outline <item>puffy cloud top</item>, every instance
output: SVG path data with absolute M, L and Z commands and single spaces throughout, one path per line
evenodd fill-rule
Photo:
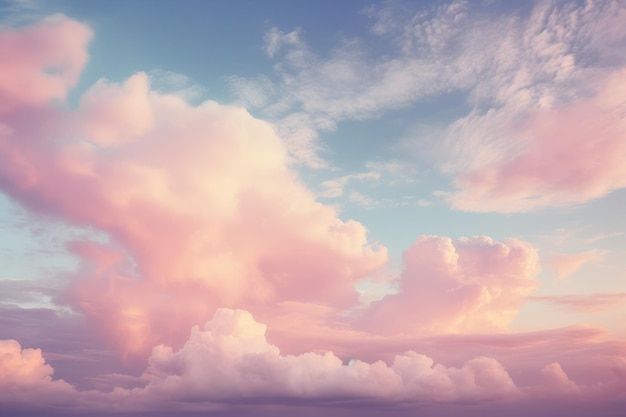
M 307 353 L 300 355 L 281 355 L 278 349 L 265 340 L 265 325 L 256 322 L 248 312 L 240 310 L 219 309 L 214 318 L 201 329 L 197 326 L 193 328 L 189 339 L 179 352 L 162 345 L 155 348 L 150 358 L 150 365 L 144 377 L 149 381 L 147 392 L 181 399 L 188 398 L 221 401 L 246 398 L 248 402 L 260 397 L 269 398 L 333 399 L 371 397 L 386 401 L 394 399 L 429 402 L 434 401 L 478 400 L 511 396 L 517 393 L 517 388 L 502 365 L 492 358 L 479 357 L 469 361 L 459 368 L 447 367 L 435 363 L 429 357 L 410 351 L 395 357 L 390 366 L 381 361 L 369 363 L 353 359 L 344 362 L 332 353 Z

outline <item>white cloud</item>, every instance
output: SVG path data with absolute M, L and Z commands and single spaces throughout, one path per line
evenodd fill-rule
M 370 190 L 374 187 L 386 187 L 413 182 L 417 171 L 413 165 L 397 160 L 384 161 L 369 161 L 364 164 L 366 171 L 352 173 L 324 181 L 320 185 L 322 190 L 317 193 L 318 197 L 327 198 L 337 198 L 347 195 L 349 201 L 366 208 L 387 207 L 396 207 L 412 205 L 424 207 L 431 204 L 425 200 L 412 196 L 403 196 L 399 198 L 382 198 L 366 197 L 365 193 L 354 188 L 361 188 L 357 184 L 361 186 L 366 185 Z
M 153 89 L 162 93 L 170 94 L 178 96 L 188 101 L 199 99 L 204 95 L 206 91 L 204 87 L 185 74 L 183 74 L 172 71 L 160 69 L 156 69 L 149 72 L 150 84 Z
M 342 196 L 344 193 L 344 188 L 349 182 L 356 181 L 366 182 L 371 181 L 376 181 L 381 178 L 381 174 L 377 171 L 373 171 L 350 174 L 334 179 L 325 181 L 321 183 L 321 186 L 325 188 L 325 190 L 317 194 L 321 197 L 333 198 Z

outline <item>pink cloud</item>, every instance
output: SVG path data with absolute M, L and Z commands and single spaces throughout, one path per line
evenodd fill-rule
M 429 356 L 408 350 L 393 354 L 384 361 L 377 359 L 365 361 L 356 356 L 339 357 L 333 352 L 306 352 L 296 355 L 284 354 L 266 339 L 266 325 L 257 322 L 248 311 L 219 308 L 213 318 L 202 328 L 194 326 L 188 339 L 180 349 L 158 344 L 152 351 L 147 368 L 140 378 L 120 374 L 103 376 L 107 386 L 112 380 L 123 385 L 144 383 L 141 387 L 129 389 L 118 386 L 111 391 L 78 391 L 64 381 L 52 380 L 52 368 L 46 364 L 39 349 L 23 349 L 13 340 L 0 343 L 0 408 L 8 410 L 13 408 L 49 410 L 60 406 L 65 411 L 81 411 L 136 412 L 178 410 L 208 411 L 220 409 L 220 404 L 272 404 L 293 407 L 305 405 L 332 405 L 334 410 L 352 411 L 355 405 L 364 404 L 381 406 L 399 404 L 407 411 L 421 406 L 438 407 L 442 404 L 472 403 L 477 407 L 488 402 L 513 406 L 525 406 L 541 399 L 554 399 L 555 395 L 582 398 L 593 404 L 624 399 L 626 360 L 623 356 L 623 344 L 608 343 L 594 330 L 564 329 L 524 334 L 498 335 L 463 335 L 415 340 L 410 343 L 425 350 L 434 349 L 437 355 L 448 354 L 455 365 L 447 366 Z M 524 380 L 524 372 L 537 374 L 538 379 L 519 385 L 516 380 Z M 514 377 L 506 363 L 516 368 Z M 502 359 L 484 356 L 485 351 Z M 483 352 L 481 356 L 472 356 L 476 350 Z M 557 363 L 550 359 L 556 356 L 562 359 Z
M 626 167 L 623 162 L 626 158 L 626 122 L 623 116 L 625 109 L 623 98 L 626 94 L 626 69 L 622 68 L 611 73 L 591 97 L 583 97 L 571 103 L 531 111 L 525 122 L 518 125 L 512 123 L 499 133 L 520 142 L 522 150 L 516 155 L 495 160 L 461 174 L 454 180 L 459 191 L 447 196 L 453 207 L 463 210 L 478 211 L 520 212 L 546 207 L 577 204 L 605 196 L 612 191 L 626 187 Z
M 549 390 L 567 394 L 574 394 L 580 392 L 580 388 L 572 381 L 569 378 L 562 368 L 560 364 L 556 362 L 554 362 L 541 369 L 541 373 L 546 382 L 546 387 Z
M 572 274 L 578 271 L 581 267 L 587 263 L 600 260 L 605 254 L 605 252 L 600 250 L 591 250 L 572 254 L 560 254 L 554 256 L 545 263 L 557 272 L 557 279 L 563 279 Z
M 40 349 L 22 349 L 21 345 L 15 340 L 0 340 L 0 407 L 4 404 L 27 404 L 37 398 L 44 399 L 49 402 L 61 404 L 71 395 L 75 392 L 72 386 L 61 380 L 52 380 L 53 369 L 50 365 L 46 364 Z
M 381 361 L 368 363 L 355 359 L 344 362 L 331 352 L 319 354 L 309 352 L 299 355 L 281 355 L 277 347 L 267 342 L 265 335 L 266 326 L 256 322 L 248 312 L 240 310 L 220 309 L 212 320 L 201 329 L 195 325 L 189 339 L 178 352 L 161 344 L 152 351 L 149 367 L 143 377 L 148 381 L 146 390 L 153 395 L 178 399 L 194 398 L 209 401 L 225 401 L 236 398 L 252 402 L 256 398 L 292 398 L 307 399 L 360 398 L 367 397 L 381 400 L 442 401 L 468 400 L 473 401 L 514 396 L 518 391 L 504 368 L 494 359 L 480 357 L 469 360 L 459 368 L 447 367 L 434 363 L 431 358 L 411 351 L 396 356 L 390 366 Z
M 11 111 L 22 105 L 42 104 L 51 99 L 64 100 L 69 88 L 76 84 L 80 73 L 87 60 L 86 46 L 92 37 L 91 29 L 62 15 L 52 15 L 35 24 L 19 29 L 8 28 L 0 26 L 0 111 Z
M 127 141 L 135 139 L 147 134 L 154 125 L 154 118 L 153 109 L 149 98 L 150 90 L 149 79 L 145 74 L 141 73 L 131 77 L 122 85 L 100 80 L 89 90 L 83 95 L 80 104 L 81 111 L 78 115 L 77 124 L 83 127 L 81 135 L 99 146 L 106 147 L 111 147 Z
M 7 116 L 0 132 L 0 185 L 8 194 L 31 209 L 52 215 L 76 225 L 89 225 L 109 235 L 109 244 L 73 243 L 69 248 L 84 261 L 63 301 L 92 318 L 128 353 L 145 352 L 157 343 L 182 344 L 184 329 L 207 320 L 219 306 L 246 306 L 251 309 L 284 301 L 324 303 L 339 308 L 348 308 L 359 302 L 354 283 L 378 271 L 387 261 L 386 249 L 368 242 L 366 229 L 359 222 L 339 220 L 335 209 L 320 204 L 288 166 L 287 153 L 270 124 L 253 118 L 242 108 L 221 105 L 210 101 L 192 107 L 176 96 L 151 91 L 147 74 L 138 73 L 122 84 L 101 81 L 84 94 L 76 111 L 64 110 L 45 100 L 63 97 L 42 92 L 37 101 L 21 90 L 0 96 L 0 109 Z M 49 62 L 66 59 L 66 51 L 46 50 L 46 60 L 29 60 L 13 76 L 43 73 Z M 18 30 L 6 30 L 4 37 L 19 39 L 23 48 L 38 50 L 29 37 Z M 66 40 L 64 25 L 46 26 L 52 38 Z M 68 27 L 88 33 L 85 27 L 73 21 Z M 86 57 L 84 41 L 75 53 Z M 11 114 L 7 111 L 19 103 L 27 103 Z M 56 16 L 54 22 L 69 20 Z M 45 88 L 33 83 L 33 89 Z M 35 116 L 41 123 L 31 123 Z
M 414 332 L 418 333 L 484 331 L 504 328 L 517 313 L 525 298 L 537 285 L 535 278 L 539 271 L 537 250 L 530 244 L 510 238 L 501 243 L 485 236 L 459 239 L 453 242 L 450 238 L 431 236 L 421 236 L 403 255 L 405 267 L 400 279 L 398 293 L 386 296 L 381 300 L 373 303 L 364 316 L 365 326 L 384 332 Z
M 551 304 L 558 307 L 576 312 L 581 312 L 590 313 L 606 311 L 606 310 L 624 305 L 624 301 L 626 301 L 626 293 L 597 293 L 593 294 L 578 294 L 556 295 L 533 296 L 528 299 L 535 301 L 539 301 Z

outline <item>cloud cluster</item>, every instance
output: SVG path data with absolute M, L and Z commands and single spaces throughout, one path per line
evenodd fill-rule
M 137 73 L 121 84 L 102 79 L 81 96 L 77 110 L 70 109 L 61 100 L 75 81 L 85 58 L 90 31 L 83 25 L 59 15 L 23 29 L 3 29 L 0 44 L 6 63 L 1 67 L 13 78 L 1 85 L 0 108 L 4 119 L 0 128 L 0 184 L 6 193 L 33 210 L 53 215 L 73 224 L 93 227 L 109 235 L 107 243 L 73 242 L 69 249 L 84 260 L 73 285 L 62 300 L 93 318 L 129 352 L 141 351 L 161 342 L 184 341 L 183 329 L 208 319 L 217 307 L 278 303 L 283 301 L 318 302 L 346 308 L 359 300 L 353 284 L 379 269 L 387 260 L 386 249 L 370 243 L 361 223 L 340 220 L 334 209 L 316 202 L 314 194 L 304 187 L 287 165 L 285 148 L 269 123 L 252 118 L 243 108 L 224 106 L 208 101 L 192 107 L 177 96 L 153 91 L 147 74 Z M 64 64 L 52 73 L 49 65 Z M 14 88 L 27 83 L 35 88 Z M 28 59 L 21 56 L 28 49 Z
M 110 391 L 78 391 L 64 381 L 52 379 L 52 368 L 46 364 L 39 349 L 24 349 L 14 340 L 0 341 L 0 406 L 4 409 L 30 409 L 51 410 L 60 407 L 67 412 L 106 410 L 120 412 L 142 412 L 158 410 L 179 410 L 209 411 L 219 409 L 220 405 L 243 404 L 248 406 L 273 405 L 353 405 L 364 404 L 383 406 L 401 403 L 406 411 L 429 404 L 473 403 L 478 406 L 487 402 L 509 401 L 509 405 L 520 405 L 558 395 L 573 399 L 582 395 L 594 401 L 605 399 L 617 401 L 623 398 L 625 360 L 620 353 L 624 345 L 598 344 L 598 330 L 573 329 L 521 335 L 483 336 L 455 336 L 436 343 L 438 355 L 454 352 L 451 359 L 457 366 L 444 366 L 426 355 L 410 350 L 396 354 L 387 361 L 375 360 L 364 361 L 348 354 L 341 358 L 331 352 L 307 352 L 296 355 L 284 354 L 266 339 L 266 325 L 257 322 L 248 311 L 222 308 L 201 328 L 195 325 L 181 349 L 160 345 L 153 348 L 147 367 L 140 378 L 122 375 L 108 376 L 120 381 L 131 379 L 142 385 L 136 388 L 117 387 Z M 535 372 L 540 379 L 521 385 L 516 383 L 502 361 L 486 356 L 471 357 L 476 350 L 488 350 L 514 365 L 517 374 Z M 547 361 L 558 354 L 578 378 L 572 379 L 560 363 Z M 431 350 L 431 339 L 413 342 Z M 469 359 L 460 363 L 458 351 L 461 347 Z M 574 354 L 563 355 L 564 345 Z
M 321 399 L 377 398 L 383 400 L 440 401 L 473 401 L 514 395 L 518 390 L 504 368 L 495 360 L 482 357 L 472 359 L 459 368 L 450 368 L 434 363 L 431 358 L 411 351 L 395 357 L 390 366 L 381 361 L 368 363 L 355 359 L 341 360 L 330 352 L 324 354 L 308 353 L 296 356 L 281 355 L 277 347 L 267 343 L 265 336 L 266 326 L 256 322 L 248 312 L 241 310 L 219 309 L 212 320 L 202 328 L 193 327 L 190 338 L 180 350 L 175 352 L 170 347 L 158 346 L 152 351 L 149 368 L 143 376 L 150 382 L 146 388 L 150 392 L 181 399 L 232 401 L 254 401 L 261 398 L 273 398 L 277 401 L 282 398 Z
M 504 328 L 515 316 L 527 296 L 537 285 L 536 277 L 540 270 L 537 250 L 530 244 L 511 238 L 501 243 L 484 236 L 454 240 L 449 238 L 434 236 L 421 236 L 404 254 L 404 270 L 400 277 L 398 293 L 385 296 L 381 301 L 374 302 L 364 315 L 364 322 L 379 332 L 428 332 L 491 331 Z
M 595 2 L 588 1 L 583 4 L 544 2 L 535 3 L 528 18 L 502 15 L 485 21 L 485 15 L 470 9 L 466 2 L 455 2 L 441 8 L 436 17 L 410 26 L 401 38 L 404 46 L 420 56 L 426 53 L 439 54 L 438 58 L 450 68 L 458 69 L 457 75 L 447 74 L 444 78 L 452 89 L 468 91 L 469 113 L 444 128 L 441 139 L 439 169 L 445 174 L 453 176 L 453 184 L 458 189 L 445 197 L 453 208 L 468 211 L 516 212 L 582 203 L 601 197 L 626 185 L 626 174 L 620 161 L 626 157 L 626 126 L 624 122 L 624 58 L 618 54 L 625 44 L 626 32 L 618 22 L 626 19 L 626 7 L 620 2 L 605 1 Z M 605 24 L 616 24 L 615 29 L 607 30 Z
M 512 141 L 517 141 L 523 150 L 516 154 L 486 163 L 482 166 L 472 168 L 456 178 L 455 183 L 461 190 L 448 198 L 453 207 L 473 211 L 500 211 L 505 212 L 526 211 L 548 206 L 561 206 L 581 203 L 604 196 L 612 191 L 626 186 L 626 171 L 622 162 L 626 157 L 626 100 L 626 70 L 619 70 L 610 75 L 599 90 L 593 93 L 593 97 L 534 111 L 518 127 L 508 124 L 500 134 Z

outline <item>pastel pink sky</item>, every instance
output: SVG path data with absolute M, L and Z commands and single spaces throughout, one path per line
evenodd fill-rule
M 218 415 L 247 415 L 254 406 L 268 415 L 323 413 L 348 416 L 352 410 L 381 415 L 427 415 L 488 414 L 490 410 L 532 410 L 537 415 L 599 408 L 599 415 L 616 415 L 626 403 L 626 335 L 614 331 L 624 313 L 622 284 L 585 294 L 566 294 L 558 285 L 588 285 L 586 267 L 605 267 L 622 248 L 579 244 L 576 250 L 545 253 L 539 240 L 483 234 L 451 237 L 410 230 L 413 241 L 399 256 L 390 249 L 393 244 L 375 239 L 364 223 L 347 218 L 340 206 L 321 200 L 297 165 L 293 145 L 312 150 L 284 132 L 289 120 L 304 120 L 298 130 L 315 129 L 309 141 L 343 119 L 354 120 L 378 113 L 357 99 L 352 109 L 313 106 L 315 98 L 304 94 L 308 116 L 296 113 L 281 120 L 265 119 L 239 104 L 222 104 L 209 99 L 195 104 L 181 94 L 164 92 L 154 72 L 135 72 L 119 82 L 102 78 L 78 91 L 81 74 L 89 70 L 89 48 L 97 30 L 65 15 L 56 14 L 19 27 L 0 26 L 0 191 L 32 217 L 90 232 L 60 238 L 63 253 L 76 261 L 73 268 L 33 279 L 44 288 L 30 289 L 18 279 L 2 280 L 4 317 L 0 322 L 0 413 L 75 414 L 206 413 Z M 512 146 L 480 164 L 439 160 L 433 171 L 446 173 L 453 190 L 438 193 L 438 206 L 468 212 L 522 213 L 555 207 L 571 207 L 600 199 L 626 187 L 626 66 L 602 71 L 580 96 L 566 102 L 527 107 L 511 118 L 512 100 L 493 112 L 501 135 L 511 138 Z M 590 314 L 591 320 L 517 331 L 513 326 L 526 308 L 568 309 Z M 320 182 L 328 198 L 341 197 L 353 181 L 379 180 L 387 174 L 402 183 L 415 171 L 378 164 L 378 170 Z M 295 33 L 271 32 L 266 51 L 272 58 L 284 47 L 294 48 L 291 65 L 314 59 Z M 95 373 L 72 381 L 72 372 L 102 354 L 106 358 Z M 430 33 L 465 6 L 454 2 L 436 13 Z M 28 299 L 29 292 L 46 295 L 50 306 L 30 308 L 13 300 Z M 53 321 L 26 318 L 53 305 Z M 392 109 L 423 96 L 417 95 L 386 104 Z M 384 287 L 370 299 L 363 297 L 364 288 Z M 557 275 L 550 285 L 541 279 L 545 270 Z M 63 328 L 85 334 L 64 339 Z M 293 103 L 274 103 L 279 114 Z M 540 313 L 530 311 L 528 320 L 541 321 Z M 596 322 L 594 313 L 614 314 Z M 444 145 L 453 148 L 451 129 Z M 318 76 L 302 72 L 294 80 Z M 559 65 L 563 77 L 570 71 Z

